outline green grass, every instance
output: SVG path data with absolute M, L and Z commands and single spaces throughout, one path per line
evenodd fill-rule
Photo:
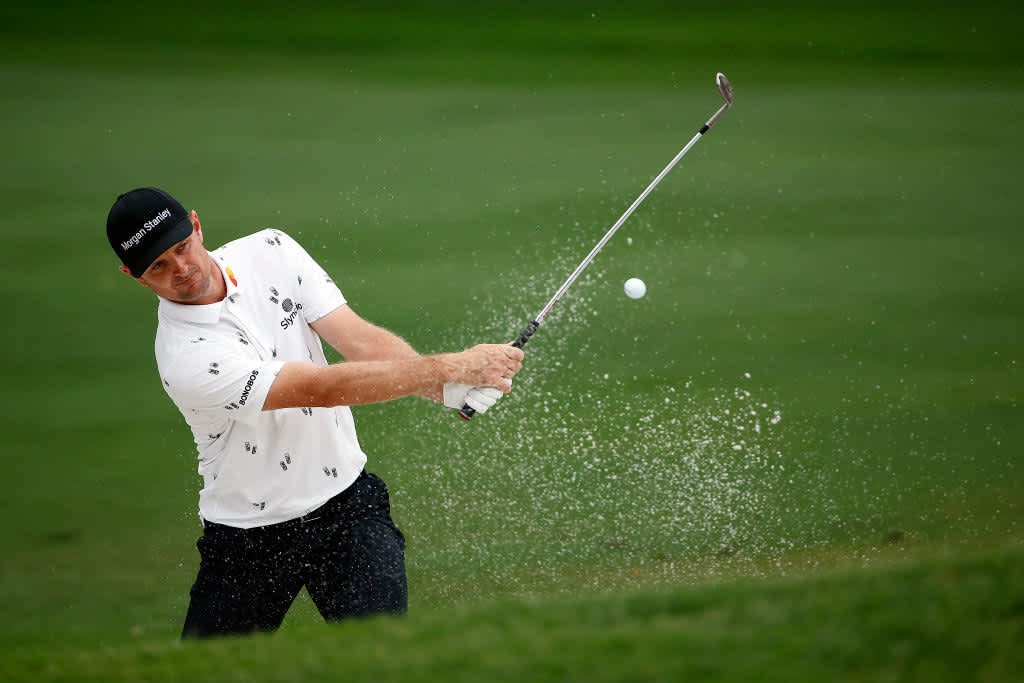
M 676 653 L 702 652 L 701 629 L 668 630 L 678 649 L 610 628 L 563 621 L 577 609 L 615 612 L 627 600 L 697 601 L 708 618 L 725 610 L 764 657 L 759 673 L 785 681 L 802 676 L 772 652 L 767 618 L 728 605 L 789 600 L 824 581 L 838 606 L 827 628 L 845 628 L 847 678 L 1000 676 L 1013 671 L 1009 654 L 974 646 L 963 670 L 945 665 L 962 637 L 921 622 L 915 636 L 934 644 L 911 660 L 857 630 L 859 609 L 842 606 L 881 584 L 908 591 L 893 620 L 925 614 L 936 596 L 913 588 L 918 577 L 978 571 L 1020 595 L 1019 549 L 1024 521 L 1020 355 L 1024 287 L 1018 163 L 1024 151 L 1021 50 L 1012 14 L 998 5 L 899 3 L 682 6 L 670 3 L 493 3 L 354 6 L 300 2 L 285 13 L 271 6 L 187 3 L 149 10 L 117 3 L 45 3 L 0 9 L 0 50 L 2 294 L 8 305 L 0 404 L 4 474 L 0 489 L 0 665 L 25 678 L 51 654 L 55 677 L 96 676 L 179 678 L 175 645 L 196 565 L 198 480 L 191 434 L 158 385 L 152 354 L 154 300 L 119 274 L 100 227 L 116 194 L 144 183 L 163 186 L 200 214 L 211 247 L 265 226 L 286 229 L 326 265 L 358 312 L 431 352 L 514 336 L 633 199 L 718 106 L 713 73 L 724 70 L 736 86 L 736 104 L 636 212 L 536 334 L 514 393 L 471 425 L 419 400 L 356 409 L 362 443 L 392 490 L 395 517 L 407 534 L 412 617 L 324 629 L 306 597 L 299 601 L 278 638 L 209 645 L 238 656 L 238 678 L 276 672 L 269 653 L 318 665 L 307 639 L 337 657 L 335 641 L 366 638 L 367 664 L 399 673 L 482 655 L 456 637 L 469 626 L 526 649 L 497 648 L 512 676 L 534 648 L 551 656 L 536 672 L 590 679 L 584 662 L 559 661 L 557 644 L 578 628 L 593 654 L 635 648 L 668 678 L 682 669 Z M 1019 609 L 1010 620 L 982 610 L 968 617 L 995 644 L 1020 635 Z M 620 287 L 632 275 L 649 284 L 644 300 L 627 300 Z M 707 658 L 733 662 L 734 641 L 720 641 Z M 533 643 L 515 629 L 521 617 L 542 635 Z M 394 640 L 408 642 L 409 658 L 392 661 Z M 804 678 L 829 678 L 820 661 Z
M 582 594 L 571 598 L 493 601 L 470 608 L 446 608 L 414 613 L 403 619 L 379 618 L 326 627 L 308 624 L 278 633 L 195 643 L 150 637 L 139 629 L 129 641 L 103 646 L 23 649 L 0 665 L 5 680 L 168 680 L 199 681 L 298 680 L 475 681 L 479 680 L 586 681 L 665 680 L 812 680 L 1001 681 L 1014 679 L 1024 659 L 1019 643 L 1024 634 L 1024 555 L 1019 546 L 965 558 L 935 557 L 915 562 L 885 560 L 885 568 L 822 572 L 815 578 L 719 583 L 658 591 L 626 591 L 614 597 Z

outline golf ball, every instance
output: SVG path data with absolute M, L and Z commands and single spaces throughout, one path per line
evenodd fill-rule
M 627 280 L 624 284 L 624 290 L 627 296 L 633 299 L 638 299 L 643 297 L 646 293 L 646 285 L 641 279 L 633 277 Z

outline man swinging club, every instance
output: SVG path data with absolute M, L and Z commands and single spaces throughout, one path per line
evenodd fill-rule
M 155 353 L 162 385 L 193 431 L 203 483 L 198 500 L 203 533 L 197 544 L 201 560 L 183 630 L 183 638 L 276 629 L 303 585 L 326 620 L 378 613 L 403 613 L 408 609 L 403 536 L 391 518 L 386 484 L 364 468 L 368 458 L 359 446 L 350 406 L 418 395 L 460 410 L 465 404 L 482 413 L 511 389 L 511 379 L 522 367 L 523 351 L 508 344 L 482 344 L 454 353 L 421 356 L 404 339 L 357 316 L 327 273 L 287 233 L 266 229 L 207 252 L 199 218 L 161 189 L 139 188 L 118 196 L 106 219 L 108 240 L 124 265 L 119 269 L 158 295 L 158 316 Z M 321 339 L 343 355 L 344 362 L 327 364 Z

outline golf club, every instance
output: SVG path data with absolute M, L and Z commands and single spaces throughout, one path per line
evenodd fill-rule
M 539 327 L 542 322 L 564 294 L 616 232 L 648 195 L 733 103 L 734 95 L 730 82 L 722 72 L 716 74 L 716 84 L 725 102 L 708 120 L 693 137 L 635 200 L 613 225 L 557 291 L 540 313 L 526 326 L 512 345 L 522 349 Z M 476 411 L 468 405 L 463 405 L 459 415 L 469 421 Z

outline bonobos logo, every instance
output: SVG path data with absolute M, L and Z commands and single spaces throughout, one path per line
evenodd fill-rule
M 250 375 L 238 402 L 241 405 L 245 405 L 253 386 L 259 371 L 254 369 Z

